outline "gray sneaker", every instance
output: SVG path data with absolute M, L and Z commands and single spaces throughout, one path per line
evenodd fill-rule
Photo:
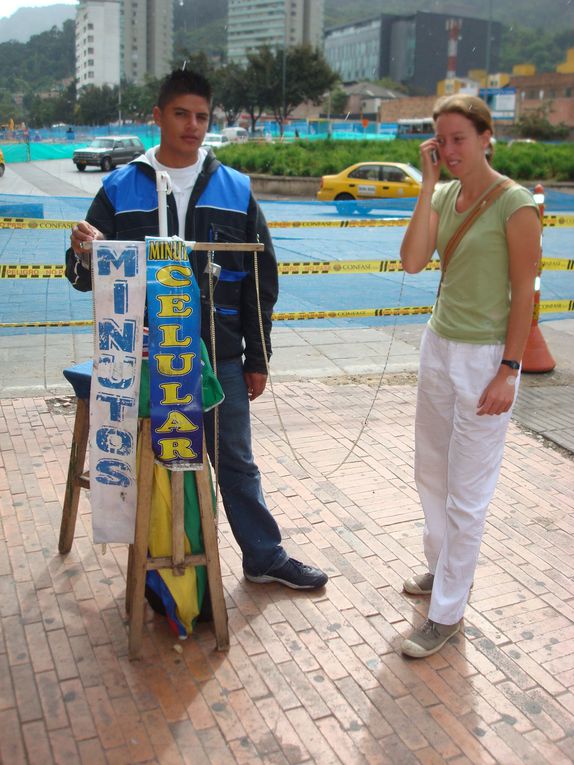
M 434 575 L 430 573 L 425 573 L 411 576 L 404 581 L 403 586 L 404 591 L 413 595 L 431 595 L 434 579 Z
M 259 583 L 266 583 L 277 582 L 287 586 L 293 589 L 305 589 L 312 590 L 321 588 L 328 582 L 328 575 L 318 568 L 304 564 L 292 558 L 288 558 L 280 567 L 271 570 L 264 574 L 260 575 L 250 574 L 244 568 L 244 574 L 245 578 L 252 582 Z
M 440 650 L 446 642 L 458 632 L 460 628 L 460 622 L 453 625 L 443 625 L 427 619 L 420 627 L 412 631 L 409 637 L 404 640 L 401 647 L 402 653 L 408 656 L 416 658 L 421 658 L 429 656 Z

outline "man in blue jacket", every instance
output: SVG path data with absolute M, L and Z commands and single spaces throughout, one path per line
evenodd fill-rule
M 262 242 L 266 247 L 257 260 L 259 296 L 257 292 L 254 257 L 250 252 L 217 252 L 214 259 L 222 267 L 214 293 L 217 375 L 226 397 L 219 409 L 219 481 L 224 507 L 233 533 L 242 551 L 244 576 L 252 582 L 278 582 L 295 589 L 314 589 L 324 586 L 328 578 L 323 571 L 290 558 L 281 544 L 281 533 L 264 500 L 259 471 L 252 457 L 249 402 L 254 400 L 266 389 L 267 371 L 262 343 L 263 333 L 268 358 L 271 354 L 272 311 L 278 295 L 277 265 L 269 232 L 263 215 L 250 190 L 250 178 L 221 164 L 202 144 L 209 123 L 211 88 L 206 78 L 187 70 L 175 70 L 162 81 L 153 116 L 161 132 L 160 144 L 106 177 L 88 212 L 87 218 L 72 229 L 71 247 L 66 254 L 66 276 L 78 291 L 91 290 L 91 276 L 86 256 L 94 239 L 137 241 L 158 234 L 159 224 L 156 170 L 168 172 L 173 190 L 168 197 L 168 234 L 190 241 L 239 242 Z M 211 308 L 208 300 L 202 301 L 202 337 L 213 359 L 214 350 L 209 332 Z M 199 284 L 207 263 L 207 254 L 192 252 L 189 260 Z M 205 428 L 208 450 L 213 463 L 215 437 L 213 415 L 205 415 Z M 261 324 L 259 320 L 258 299 L 261 307 Z

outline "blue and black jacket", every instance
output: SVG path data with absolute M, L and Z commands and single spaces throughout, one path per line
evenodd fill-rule
M 275 254 L 265 219 L 250 190 L 250 182 L 248 177 L 221 164 L 210 151 L 192 192 L 185 221 L 185 236 L 187 241 L 240 242 L 262 242 L 266 247 L 258 256 L 259 291 L 267 355 L 271 355 L 271 316 L 278 294 L 278 275 Z M 245 371 L 266 373 L 258 315 L 253 253 L 247 252 L 216 252 L 213 259 L 221 265 L 221 273 L 214 292 L 215 312 L 216 355 L 218 359 L 245 357 Z M 86 220 L 100 231 L 107 240 L 143 241 L 146 236 L 157 236 L 159 228 L 158 201 L 154 169 L 143 156 L 108 175 L 89 209 Z M 81 291 L 91 291 L 91 274 L 79 263 L 71 247 L 66 253 L 66 276 L 75 288 Z M 175 235 L 180 230 L 174 196 L 168 195 L 168 235 Z M 207 253 L 193 252 L 190 257 L 192 268 L 198 281 L 206 265 Z M 202 337 L 211 354 L 211 340 L 209 336 L 209 306 L 202 301 Z

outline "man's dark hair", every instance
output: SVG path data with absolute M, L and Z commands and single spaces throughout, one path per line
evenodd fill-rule
M 205 98 L 211 105 L 212 93 L 211 86 L 207 79 L 201 74 L 185 69 L 175 69 L 162 80 L 159 91 L 157 105 L 161 110 L 174 98 L 178 96 L 191 94 Z

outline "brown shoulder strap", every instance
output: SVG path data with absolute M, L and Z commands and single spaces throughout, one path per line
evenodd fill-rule
M 463 222 L 456 231 L 448 243 L 445 249 L 441 266 L 443 278 L 447 267 L 448 262 L 451 256 L 468 230 L 480 215 L 484 212 L 508 189 L 515 185 L 515 182 L 507 178 L 498 183 L 493 187 L 477 202 Z

